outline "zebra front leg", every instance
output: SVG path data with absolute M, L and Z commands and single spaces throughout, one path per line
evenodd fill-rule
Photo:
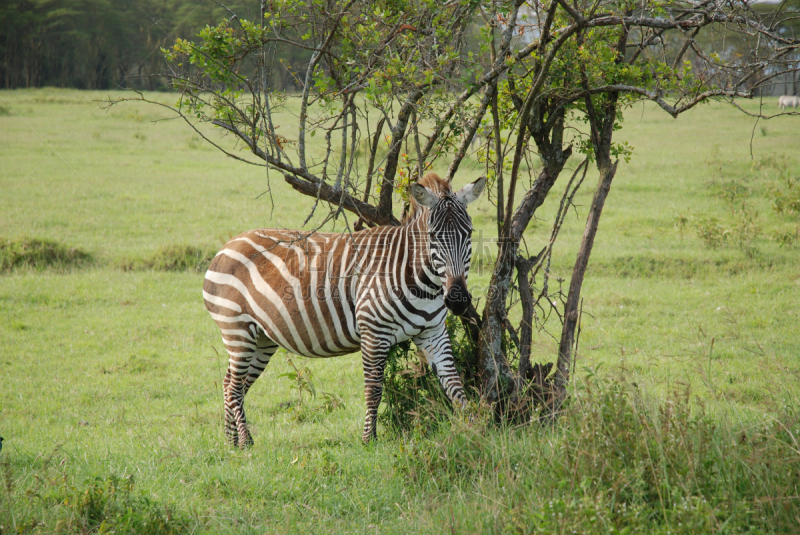
M 377 439 L 377 412 L 382 396 L 384 373 L 387 355 L 391 345 L 388 341 L 381 341 L 369 336 L 362 336 L 361 345 L 365 384 L 366 414 L 362 439 L 366 444 L 372 439 Z
M 458 409 L 466 406 L 466 398 L 462 381 L 455 367 L 450 339 L 443 324 L 440 330 L 427 336 L 421 335 L 413 339 L 414 343 L 425 352 L 429 365 L 437 377 L 448 398 Z

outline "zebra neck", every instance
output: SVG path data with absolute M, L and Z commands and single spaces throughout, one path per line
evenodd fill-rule
M 440 291 L 443 285 L 443 281 L 434 268 L 432 262 L 430 251 L 430 246 L 428 232 L 428 222 L 429 210 L 420 207 L 415 218 L 405 225 L 409 242 L 409 246 L 412 251 L 415 258 L 411 264 L 411 268 L 413 272 L 413 277 L 418 284 L 436 292 Z

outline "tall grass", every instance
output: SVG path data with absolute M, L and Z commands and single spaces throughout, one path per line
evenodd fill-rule
M 171 510 L 169 506 L 150 499 L 134 490 L 134 475 L 123 478 L 113 475 L 95 478 L 76 483 L 66 470 L 59 470 L 50 466 L 51 456 L 38 463 L 29 486 L 18 488 L 9 461 L 2 462 L 4 494 L 1 503 L 5 506 L 0 514 L 0 534 L 11 533 L 19 534 L 26 533 L 94 533 L 98 534 L 133 533 L 144 535 L 170 535 L 188 532 L 189 521 L 182 513 Z
M 800 435 L 800 414 L 796 398 L 785 404 L 779 412 L 765 421 L 746 425 L 708 416 L 699 397 L 693 400 L 688 386 L 674 391 L 661 402 L 648 397 L 632 382 L 591 377 L 576 389 L 566 413 L 554 428 L 511 429 L 499 430 L 454 419 L 451 427 L 433 437 L 410 440 L 402 444 L 403 454 L 397 457 L 396 469 L 415 490 L 425 493 L 448 492 L 470 497 L 462 504 L 470 519 L 484 518 L 484 526 L 466 530 L 516 533 L 796 533 L 800 528 L 800 452 L 797 439 Z M 462 521 L 456 532 L 470 525 Z

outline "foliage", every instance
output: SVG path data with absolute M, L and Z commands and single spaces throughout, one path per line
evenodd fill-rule
M 395 345 L 389 353 L 384 374 L 384 390 L 382 400 L 382 409 L 379 415 L 379 421 L 393 433 L 410 433 L 423 436 L 439 428 L 452 414 L 452 405 L 444 393 L 436 376 L 428 365 L 424 352 L 413 348 L 410 342 Z M 474 363 L 469 363 L 472 355 L 471 343 L 460 319 L 448 314 L 446 325 L 452 345 L 454 362 L 457 370 L 465 382 L 465 388 L 474 392 L 477 388 L 477 380 L 474 376 Z
M 290 357 L 287 357 L 287 362 L 292 369 L 292 371 L 279 375 L 278 378 L 286 378 L 289 382 L 294 383 L 294 387 L 297 389 L 298 397 L 298 405 L 302 407 L 304 393 L 306 393 L 312 398 L 316 398 L 316 389 L 313 384 L 311 371 L 304 365 L 298 368 Z
M 9 0 L 0 6 L 0 87 L 8 88 L 54 86 L 88 89 L 107 89 L 117 87 L 131 87 L 152 89 L 166 89 L 164 82 L 156 76 L 164 70 L 165 64 L 158 50 L 179 38 L 192 38 L 208 24 L 214 24 L 230 14 L 220 4 L 191 2 L 186 0 L 138 0 L 134 2 L 119 0 L 63 0 L 58 2 L 29 0 Z M 288 72 L 277 72 L 272 79 L 272 85 L 278 89 L 292 88 L 294 82 Z M 234 0 L 225 4 L 241 13 L 252 13 L 257 7 L 257 3 L 241 0 Z M 291 63 L 295 58 L 285 54 L 279 58 Z
M 773 208 L 777 213 L 790 215 L 795 214 L 800 214 L 800 180 L 796 177 L 779 177 L 771 186 L 769 190 L 770 196 L 773 202 Z
M 395 345 L 389 352 L 384 377 L 384 389 L 379 417 L 379 421 L 393 433 L 412 431 L 417 434 L 425 434 L 436 428 L 446 420 L 452 412 L 452 407 L 443 392 L 435 375 L 428 366 L 424 355 L 418 350 L 412 351 L 410 342 Z
M 758 219 L 758 213 L 743 203 L 741 209 L 734 209 L 731 214 L 733 221 L 725 225 L 715 218 L 700 218 L 697 223 L 697 234 L 710 248 L 717 248 L 729 245 L 734 246 L 752 257 L 758 252 L 756 241 L 762 234 L 762 229 Z
M 775 240 L 783 247 L 797 247 L 800 243 L 800 223 L 793 228 L 792 227 L 780 229 L 775 232 Z

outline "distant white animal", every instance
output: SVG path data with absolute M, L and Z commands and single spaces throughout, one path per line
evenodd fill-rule
M 791 96 L 785 95 L 779 97 L 779 102 L 778 100 L 779 108 L 782 110 L 789 106 L 795 109 L 800 105 L 800 97 L 796 96 Z

